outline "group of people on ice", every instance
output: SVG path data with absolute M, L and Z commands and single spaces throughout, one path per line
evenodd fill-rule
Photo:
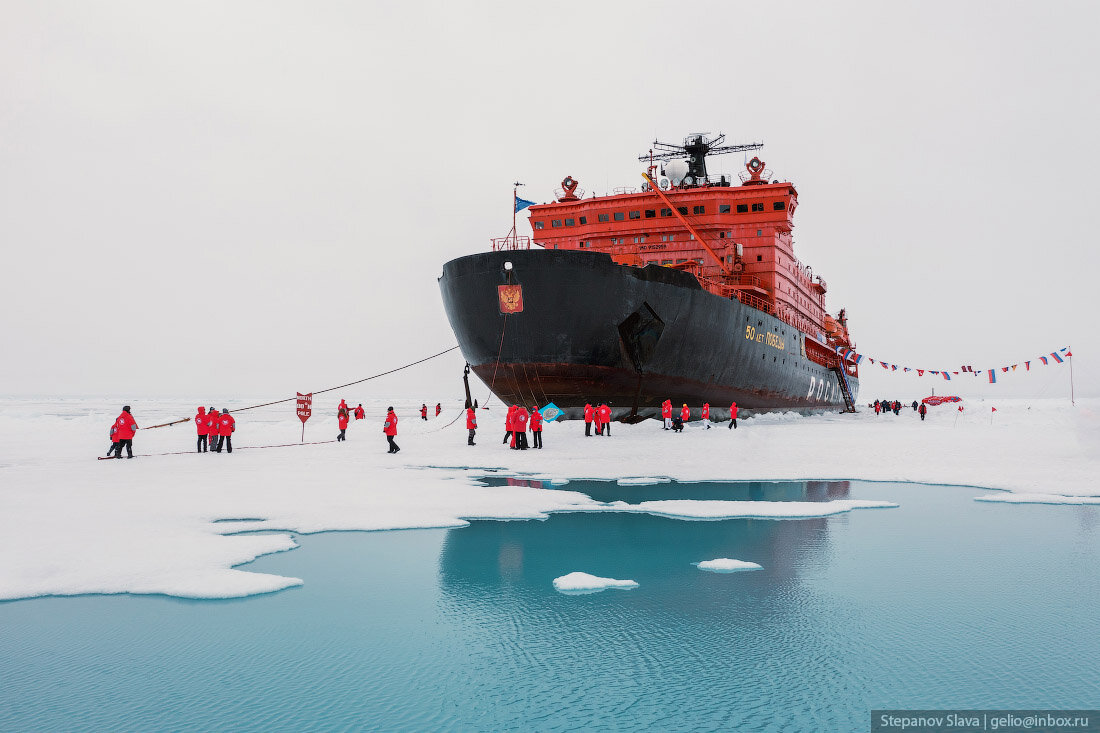
M 543 418 L 537 407 L 533 405 L 530 409 L 512 404 L 508 409 L 505 420 L 506 432 L 502 443 L 510 443 L 510 448 L 514 450 L 526 450 L 529 446 L 540 450 L 543 446 L 542 440 Z M 528 445 L 527 435 L 528 425 L 532 434 L 533 446 Z M 473 445 L 471 430 L 471 439 L 468 444 Z M 468 425 L 470 417 L 470 410 L 468 410 Z
M 421 409 L 420 407 L 420 412 L 422 420 L 427 421 L 428 419 L 428 407 L 426 403 L 423 403 Z M 435 407 L 435 416 L 438 417 L 441 413 L 441 403 L 437 403 Z
M 348 407 L 345 400 L 341 399 L 337 412 L 339 432 L 336 441 L 346 441 L 346 433 L 350 420 L 353 415 L 355 420 L 365 419 L 365 411 L 360 402 L 354 409 Z
M 215 407 L 206 408 L 199 406 L 194 420 L 197 432 L 197 452 L 222 452 L 223 448 L 228 453 L 232 453 L 232 435 L 235 430 L 235 419 L 225 407 L 220 413 Z
M 584 409 L 585 437 L 591 437 L 593 425 L 597 435 L 605 435 L 610 436 L 610 431 L 611 409 L 607 402 L 601 402 L 596 406 L 586 403 Z
M 681 433 L 685 423 L 691 420 L 691 410 L 685 402 L 678 413 L 674 413 L 674 409 L 670 400 L 666 399 L 661 407 L 664 425 L 663 429 Z M 737 425 L 738 406 L 736 402 L 731 402 L 730 409 L 730 415 L 728 429 L 735 429 Z M 704 403 L 701 409 L 700 418 L 705 424 L 706 429 L 710 429 L 711 416 L 709 403 Z
M 898 416 L 903 406 L 898 400 L 876 400 L 871 405 L 877 415 L 891 412 Z M 912 410 L 919 413 L 922 422 L 927 414 L 927 405 L 914 400 L 911 404 Z

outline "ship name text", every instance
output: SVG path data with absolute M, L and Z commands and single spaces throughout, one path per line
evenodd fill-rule
M 751 325 L 746 325 L 745 338 L 763 344 L 776 348 L 779 350 L 785 350 L 785 344 L 783 339 L 779 335 L 769 331 L 758 331 Z

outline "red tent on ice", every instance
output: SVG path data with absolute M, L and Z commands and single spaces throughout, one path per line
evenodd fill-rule
M 922 399 L 922 402 L 929 405 L 934 406 L 950 402 L 960 402 L 962 398 L 952 395 L 934 395 Z

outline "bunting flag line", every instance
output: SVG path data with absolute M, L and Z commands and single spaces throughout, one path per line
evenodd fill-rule
M 950 380 L 952 375 L 969 374 L 976 377 L 981 373 L 985 373 L 990 383 L 996 383 L 996 372 L 998 368 L 1002 373 L 1015 372 L 1021 362 L 1025 366 L 1025 371 L 1030 372 L 1031 359 L 995 368 L 978 370 L 971 365 L 961 365 L 959 370 L 950 371 L 946 370 L 936 370 L 916 369 L 875 359 L 845 346 L 838 346 L 833 349 L 843 362 L 853 362 L 857 365 L 861 364 L 865 357 L 870 364 L 878 363 L 886 371 L 901 371 L 905 372 L 916 371 L 918 376 L 923 377 L 926 371 L 929 375 L 941 376 L 946 380 Z M 1052 359 L 1056 363 L 1064 363 L 1065 359 L 1073 356 L 1069 346 L 1051 352 L 1047 355 L 1037 357 L 1042 364 L 1049 365 Z

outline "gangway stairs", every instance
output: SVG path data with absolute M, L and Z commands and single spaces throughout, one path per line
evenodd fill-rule
M 846 374 L 843 366 L 832 366 L 830 368 L 837 376 L 840 387 L 846 406 L 845 413 L 855 413 L 856 411 L 854 402 Z

